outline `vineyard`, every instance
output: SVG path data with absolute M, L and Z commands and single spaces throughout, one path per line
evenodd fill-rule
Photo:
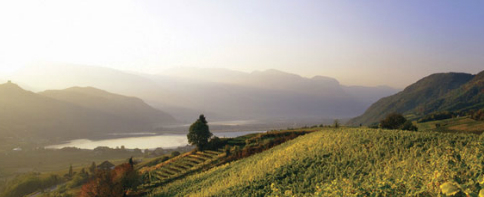
M 230 196 L 234 194 L 249 196 L 386 196 L 439 196 L 443 194 L 447 195 L 468 196 L 478 196 L 484 183 L 483 171 L 484 137 L 479 135 L 471 134 L 460 134 L 429 132 L 419 132 L 346 128 L 338 129 L 325 129 L 302 136 L 255 155 L 168 183 L 153 190 L 148 196 Z
M 219 140 L 216 150 L 208 150 L 200 151 L 194 150 L 178 156 L 169 160 L 153 165 L 139 166 L 139 171 L 143 178 L 143 184 L 139 189 L 143 191 L 149 191 L 153 188 L 165 185 L 177 180 L 193 174 L 201 172 L 223 164 L 232 161 L 247 157 L 260 152 L 264 151 L 287 141 L 314 131 L 310 129 L 303 130 L 273 131 L 264 133 L 250 134 L 233 138 L 224 138 Z
M 181 177 L 201 169 L 208 166 L 212 163 L 219 160 L 219 158 L 226 156 L 222 151 L 213 151 L 207 150 L 205 151 L 192 151 L 157 165 L 152 167 L 141 168 L 140 171 L 144 176 L 144 187 L 150 187 L 162 184 L 168 181 L 170 181 Z

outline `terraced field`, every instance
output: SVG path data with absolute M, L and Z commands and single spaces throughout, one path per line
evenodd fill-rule
M 175 181 L 194 175 L 201 173 L 226 163 L 231 162 L 265 151 L 286 141 L 291 140 L 301 135 L 314 132 L 315 128 L 311 129 L 296 130 L 280 131 L 272 131 L 264 133 L 252 134 L 231 138 L 222 139 L 223 144 L 218 147 L 225 147 L 226 144 L 230 150 L 230 155 L 226 154 L 224 149 L 220 148 L 216 151 L 209 150 L 201 151 L 194 150 L 153 166 L 148 166 L 148 165 L 139 167 L 139 171 L 142 175 L 143 179 L 141 188 L 137 188 L 145 194 L 151 193 L 154 188 L 163 187 Z
M 226 155 L 221 150 L 217 151 L 205 150 L 207 151 L 192 151 L 184 154 L 152 167 L 145 167 L 140 169 L 140 172 L 143 174 L 145 185 L 142 186 L 146 188 L 154 187 L 173 180 L 177 179 L 204 168 L 208 166 Z

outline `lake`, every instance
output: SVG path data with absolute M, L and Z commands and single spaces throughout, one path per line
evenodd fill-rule
M 75 147 L 83 149 L 93 149 L 100 146 L 106 146 L 112 148 L 120 147 L 123 146 L 128 149 L 132 149 L 136 148 L 143 149 L 154 149 L 160 147 L 165 149 L 169 148 L 173 148 L 180 147 L 188 145 L 188 142 L 186 134 L 167 134 L 163 135 L 140 136 L 136 137 L 126 137 L 120 138 L 99 140 L 79 139 L 69 141 L 65 143 L 61 144 L 47 146 L 44 148 L 53 149 L 60 149 L 66 147 Z M 261 133 L 266 131 L 241 131 L 237 132 L 214 132 L 213 135 L 220 137 L 235 137 L 255 133 Z M 132 133 L 133 135 L 142 133 Z M 147 135 L 144 132 L 143 135 Z

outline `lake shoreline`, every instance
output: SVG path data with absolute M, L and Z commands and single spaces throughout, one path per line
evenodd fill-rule
M 44 146 L 44 148 L 49 149 L 60 149 L 69 147 L 92 150 L 98 147 L 119 148 L 123 146 L 127 149 L 152 149 L 160 147 L 166 149 L 171 149 L 181 147 L 188 145 L 186 134 L 179 134 L 181 133 L 173 134 L 166 133 L 162 134 L 156 134 L 148 132 L 140 132 L 138 136 L 136 133 L 132 133 L 127 136 L 125 135 L 120 135 L 116 134 L 104 139 L 97 139 L 95 140 L 84 138 L 69 140 L 48 145 Z M 235 137 L 255 133 L 263 133 L 267 131 L 232 131 L 230 132 L 213 132 L 214 135 L 221 138 L 224 137 Z

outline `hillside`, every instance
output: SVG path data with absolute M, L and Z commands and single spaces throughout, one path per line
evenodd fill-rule
M 472 109 L 479 109 L 484 108 L 484 71 L 476 75 L 472 80 L 456 89 L 450 92 L 443 97 L 438 99 L 428 106 L 439 106 L 437 110 L 444 111 L 442 110 L 452 111 L 456 111 Z
M 86 108 L 99 111 L 128 120 L 149 124 L 156 123 L 172 123 L 176 122 L 174 118 L 168 114 L 153 108 L 140 99 L 133 97 L 128 97 L 116 94 L 110 93 L 106 91 L 90 87 L 73 87 L 62 90 L 50 90 L 39 93 L 41 95 L 61 101 L 74 104 Z
M 432 132 L 415 132 L 344 128 L 340 129 L 327 129 L 300 137 L 256 155 L 227 164 L 168 184 L 153 190 L 149 196 L 230 196 L 237 194 L 244 196 L 386 196 L 437 196 L 441 192 L 462 192 L 473 196 L 478 194 L 483 185 L 477 184 L 482 176 L 482 159 L 479 153 L 484 151 L 483 147 L 479 145 L 482 139 L 471 134 L 447 134 Z
M 462 88 L 467 87 L 465 90 L 470 90 L 477 94 L 481 94 L 474 91 L 478 82 L 473 82 L 474 75 L 463 73 L 440 73 L 438 74 L 433 74 L 420 80 L 404 89 L 404 90 L 394 95 L 380 99 L 366 110 L 364 114 L 349 121 L 348 124 L 353 125 L 363 124 L 368 125 L 377 122 L 382 119 L 388 114 L 394 112 L 402 113 L 406 115 L 412 115 L 414 118 L 422 116 L 431 112 L 446 109 L 460 110 L 466 106 L 470 106 L 469 100 L 462 95 L 456 97 L 453 95 L 458 95 L 457 93 L 462 92 Z M 465 104 L 454 108 L 442 106 L 442 103 L 451 103 L 456 104 L 450 98 L 462 99 L 461 101 Z
M 3 137 L 38 137 L 43 138 L 72 138 L 101 136 L 111 132 L 129 132 L 153 129 L 153 125 L 161 122 L 147 121 L 143 118 L 152 115 L 160 115 L 160 121 L 164 118 L 170 118 L 160 123 L 170 122 L 174 119 L 161 112 L 151 109 L 148 114 L 147 105 L 135 99 L 126 99 L 130 102 L 122 102 L 125 97 L 105 93 L 100 95 L 108 95 L 111 97 L 92 97 L 89 99 L 92 104 L 86 103 L 82 105 L 75 104 L 74 100 L 65 99 L 58 100 L 50 97 L 24 90 L 17 85 L 11 82 L 0 85 L 0 132 Z M 118 100 L 111 105 L 100 106 L 96 104 L 108 103 L 115 100 Z M 131 110 L 139 113 L 137 114 L 129 114 Z M 111 114 L 114 113 L 123 112 L 119 114 Z

